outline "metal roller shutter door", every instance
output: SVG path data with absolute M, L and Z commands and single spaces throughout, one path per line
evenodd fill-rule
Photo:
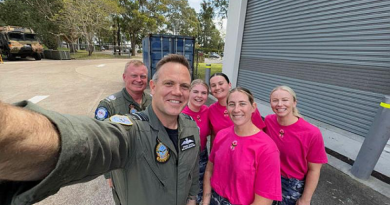
M 360 135 L 366 136 L 383 96 L 390 95 L 390 1 L 348 0 L 331 1 L 319 0 L 310 1 L 284 0 L 267 1 L 263 0 L 248 0 L 248 4 L 244 29 L 243 41 L 240 60 L 238 81 L 237 85 L 247 87 L 254 93 L 257 98 L 268 102 L 269 94 L 273 87 L 283 84 L 291 86 L 298 94 L 298 107 L 303 115 L 325 122 Z

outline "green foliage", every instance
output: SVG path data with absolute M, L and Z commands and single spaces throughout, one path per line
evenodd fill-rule
M 117 58 L 126 59 L 130 59 L 129 56 L 130 55 L 116 55 L 108 54 L 100 52 L 94 52 L 93 54 L 89 55 L 89 52 L 84 50 L 80 50 L 76 53 L 71 54 L 71 58 L 73 59 L 80 60 L 99 59 L 113 59 Z
M 58 40 L 57 33 L 58 29 L 57 25 L 50 20 L 51 16 L 58 11 L 58 10 L 62 5 L 62 0 L 7 0 L 2 4 L 0 6 L 0 19 L 7 25 L 18 26 L 32 28 L 39 35 L 42 42 L 48 47 L 55 50 L 58 46 Z
M 150 33 L 155 33 L 161 27 L 165 20 L 162 14 L 165 8 L 163 1 L 133 1 L 121 0 L 119 5 L 123 8 L 123 12 L 116 18 L 119 18 L 121 22 L 121 26 L 124 32 L 127 33 L 126 38 L 131 41 L 132 49 L 132 55 L 135 56 L 135 45 L 141 44 L 143 37 Z
M 199 22 L 197 18 L 197 14 L 193 8 L 189 7 L 187 0 L 168 0 L 166 6 L 166 10 L 165 14 L 167 29 L 168 32 L 174 35 L 197 36 L 199 31 Z
M 213 20 L 215 16 L 214 10 L 215 10 L 213 6 L 212 1 L 207 0 L 203 0 L 201 4 L 201 10 L 199 14 L 200 23 L 200 27 L 201 29 L 200 34 L 198 37 L 198 41 L 200 46 L 206 49 L 214 51 L 221 51 L 223 48 L 223 40 L 220 35 L 220 33 L 217 28 L 216 28 L 214 23 Z
M 218 10 L 218 16 L 219 16 L 223 19 L 228 17 L 227 14 L 228 10 L 229 0 L 213 0 L 213 5 L 216 10 Z
M 203 0 L 202 5 L 202 12 L 198 16 L 193 8 L 189 7 L 187 0 L 161 0 L 157 1 L 153 0 L 5 0 L 0 6 L 0 26 L 5 25 L 19 26 L 32 28 L 39 36 L 41 40 L 48 48 L 57 49 L 58 43 L 64 40 L 68 43 L 75 44 L 79 38 L 91 45 L 89 50 L 92 54 L 92 45 L 97 43 L 94 41 L 97 39 L 99 45 L 112 44 L 119 44 L 125 40 L 130 41 L 132 45 L 133 55 L 135 55 L 135 45 L 140 45 L 143 37 L 151 33 L 163 33 L 190 36 L 197 36 L 201 46 L 215 50 L 220 50 L 223 45 L 218 30 L 216 29 L 212 20 L 215 16 L 214 12 L 217 11 L 221 12 L 227 5 L 228 0 Z

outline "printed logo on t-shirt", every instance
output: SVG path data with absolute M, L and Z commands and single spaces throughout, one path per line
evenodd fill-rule
M 187 150 L 196 146 L 194 136 L 192 136 L 194 135 L 190 136 L 180 139 L 180 145 L 181 151 L 183 151 Z

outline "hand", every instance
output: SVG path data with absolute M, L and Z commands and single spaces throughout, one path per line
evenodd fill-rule
M 296 203 L 296 205 L 310 205 L 310 200 L 305 200 L 301 198 L 299 198 Z
M 112 179 L 110 178 L 106 180 L 108 181 L 107 182 L 110 188 L 114 188 L 113 187 Z

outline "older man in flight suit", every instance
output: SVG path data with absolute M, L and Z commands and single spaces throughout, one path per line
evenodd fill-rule
M 127 191 L 120 197 L 122 204 L 151 205 L 157 204 L 174 205 L 195 204 L 195 197 L 198 191 L 198 174 L 199 132 L 196 124 L 191 118 L 179 113 L 188 101 L 190 82 L 189 64 L 183 56 L 173 54 L 163 58 L 157 65 L 157 71 L 150 82 L 150 86 L 153 97 L 152 105 L 144 111 L 128 116 L 116 115 L 109 118 L 109 122 L 103 122 L 85 117 L 65 115 L 43 109 L 31 103 L 24 101 L 16 104 L 18 107 L 0 103 L 0 180 L 4 181 L 0 185 L 0 204 L 26 205 L 39 201 L 55 193 L 63 186 L 90 180 L 110 170 L 121 169 L 126 180 L 122 182 Z
M 121 115 L 133 113 L 144 110 L 151 104 L 152 99 L 150 95 L 144 92 L 147 86 L 147 81 L 148 71 L 146 67 L 142 61 L 136 60 L 130 60 L 126 65 L 122 76 L 125 86 L 122 90 L 109 96 L 102 100 L 100 102 L 95 112 L 95 118 L 99 120 L 104 120 L 114 115 L 119 114 Z M 119 200 L 117 191 L 118 187 L 113 185 L 111 177 L 116 173 L 120 174 L 120 171 L 113 171 L 104 175 L 107 180 L 109 185 L 112 190 L 114 200 L 117 205 L 121 204 Z
M 109 117 L 113 115 L 118 114 L 125 115 L 123 114 L 133 113 L 144 110 L 150 105 L 152 99 L 150 95 L 144 92 L 147 86 L 147 81 L 148 71 L 145 65 L 141 61 L 137 60 L 131 60 L 125 65 L 125 69 L 122 77 L 125 84 L 125 87 L 119 92 L 115 93 L 100 101 L 100 102 L 95 112 L 95 118 L 99 120 L 104 120 Z

